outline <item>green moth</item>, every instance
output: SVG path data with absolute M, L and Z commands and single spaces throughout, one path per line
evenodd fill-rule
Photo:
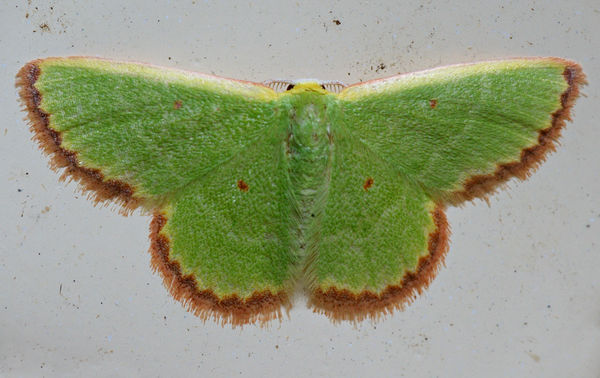
M 25 65 L 17 75 L 17 84 L 35 139 L 52 160 L 53 169 L 64 168 L 63 177 L 77 180 L 96 202 L 114 200 L 128 213 L 137 207 L 153 214 L 150 230 L 152 267 L 161 274 L 170 293 L 195 315 L 237 325 L 282 317 L 282 310 L 290 309 L 292 293 L 301 283 L 308 294 L 310 307 L 336 320 L 357 320 L 387 314 L 409 303 L 428 286 L 443 263 L 448 247 L 449 232 L 444 207 L 486 196 L 511 177 L 525 179 L 554 147 L 585 78 L 578 63 L 558 58 L 522 58 L 450 66 L 351 85 L 310 80 L 261 84 L 151 66 L 92 58 L 76 57 L 35 60 Z

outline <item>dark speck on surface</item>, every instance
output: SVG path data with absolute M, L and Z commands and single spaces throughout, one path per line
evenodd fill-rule
M 383 63 L 379 63 L 376 68 L 375 71 L 378 72 L 386 69 L 386 67 L 385 63 L 381 62 Z

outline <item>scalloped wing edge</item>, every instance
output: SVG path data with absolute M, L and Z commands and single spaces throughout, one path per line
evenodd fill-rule
M 178 301 L 190 312 L 204 321 L 212 319 L 216 322 L 220 322 L 222 326 L 230 324 L 234 327 L 258 322 L 262 327 L 268 322 L 275 319 L 281 320 L 283 315 L 282 307 L 288 315 L 291 304 L 288 295 L 284 290 L 274 294 L 268 290 L 255 292 L 247 298 L 241 298 L 236 295 L 221 298 L 211 290 L 199 290 L 195 278 L 191 275 L 183 275 L 179 263 L 169 258 L 170 244 L 168 236 L 161 232 L 167 221 L 166 215 L 156 210 L 150 225 L 150 237 L 151 243 L 149 251 L 151 255 L 151 266 L 154 271 L 159 273 L 163 280 L 164 285 L 172 296 Z
M 79 190 L 96 204 L 102 203 L 107 206 L 111 201 L 121 206 L 120 212 L 127 216 L 142 204 L 142 199 L 135 196 L 135 188 L 124 182 L 117 180 L 107 180 L 100 170 L 83 167 L 79 164 L 76 152 L 63 148 L 61 133 L 49 128 L 49 115 L 40 108 L 42 95 L 34 86 L 41 73 L 40 63 L 44 60 L 40 59 L 29 62 L 20 69 L 16 76 L 15 86 L 17 87 L 23 109 L 27 111 L 26 119 L 33 134 L 32 139 L 36 141 L 42 151 L 50 157 L 50 168 L 55 171 L 64 170 L 60 178 L 61 181 L 76 181 L 79 185 Z
M 331 287 L 325 291 L 317 289 L 311 294 L 308 305 L 313 307 L 313 312 L 325 314 L 334 322 L 349 321 L 358 322 L 368 318 L 376 320 L 383 316 L 391 315 L 395 310 L 401 311 L 427 289 L 441 268 L 445 265 L 444 261 L 449 248 L 450 229 L 444 211 L 444 205 L 437 203 L 431 214 L 432 218 L 436 227 L 429 235 L 428 242 L 428 254 L 420 258 L 415 271 L 406 272 L 400 283 L 389 285 L 379 293 L 368 291 L 354 293 L 346 289 L 340 290 Z

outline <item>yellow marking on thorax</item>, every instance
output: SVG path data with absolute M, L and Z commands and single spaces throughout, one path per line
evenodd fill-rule
M 309 91 L 315 92 L 323 94 L 328 94 L 332 93 L 322 88 L 320 83 L 316 82 L 302 82 L 295 84 L 294 88 L 288 91 L 284 92 L 285 93 L 292 94 L 296 94 Z

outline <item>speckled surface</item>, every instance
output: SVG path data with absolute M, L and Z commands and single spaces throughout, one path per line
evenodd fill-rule
M 340 2 L 304 1 L 283 6 L 281 2 L 143 1 L 97 1 L 84 5 L 74 1 L 9 1 L 0 4 L 0 114 L 4 115 L 0 131 L 0 226 L 0 375 L 10 377 L 45 376 L 363 376 L 376 373 L 381 376 L 600 377 L 600 191 L 597 114 L 599 97 L 600 5 L 594 1 L 512 2 L 446 1 L 424 2 Z M 74 184 L 61 184 L 31 140 L 17 102 L 13 76 L 24 63 L 39 56 L 92 55 L 146 62 L 256 81 L 274 78 L 316 77 L 349 83 L 447 64 L 513 56 L 556 55 L 579 61 L 590 80 L 574 110 L 574 122 L 566 127 L 560 149 L 525 183 L 510 182 L 510 189 L 485 201 L 449 209 L 448 216 L 453 232 L 446 265 L 428 291 L 406 310 L 377 323 L 335 324 L 305 308 L 305 298 L 298 298 L 289 318 L 266 329 L 251 326 L 233 330 L 190 316 L 163 288 L 160 277 L 149 270 L 148 238 L 149 217 L 137 213 L 126 218 L 109 208 L 95 207 L 78 193 Z

